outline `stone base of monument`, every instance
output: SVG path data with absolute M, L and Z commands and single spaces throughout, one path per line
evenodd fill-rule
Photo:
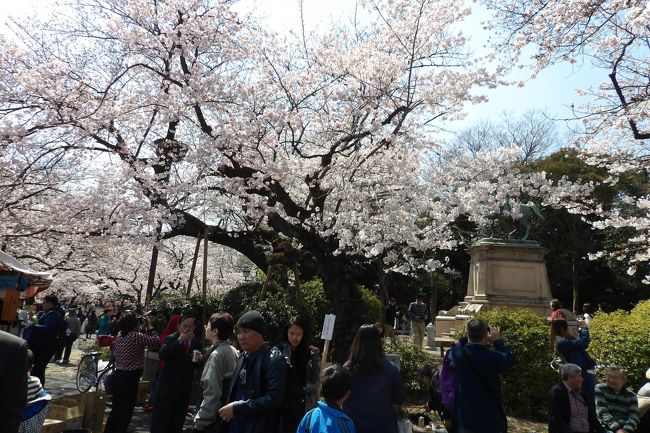
M 550 315 L 549 303 L 551 299 L 550 287 L 544 258 L 548 250 L 540 246 L 534 241 L 520 241 L 493 239 L 483 239 L 467 249 L 471 257 L 467 293 L 463 301 L 448 311 L 441 311 L 436 318 L 436 339 L 442 339 L 452 337 L 460 330 L 468 319 L 477 313 L 488 309 L 527 310 L 546 318 Z

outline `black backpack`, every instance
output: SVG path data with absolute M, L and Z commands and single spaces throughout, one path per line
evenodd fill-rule
M 437 412 L 441 415 L 447 411 L 442 401 L 442 396 L 440 390 L 440 370 L 434 367 L 432 371 L 430 387 L 429 391 L 430 399 L 428 404 L 430 409 Z

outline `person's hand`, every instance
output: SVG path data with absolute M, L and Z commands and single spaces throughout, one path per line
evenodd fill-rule
M 501 332 L 499 327 L 491 327 L 489 332 L 488 335 L 488 340 L 492 342 L 493 342 L 500 339 Z
M 628 433 L 627 431 L 621 428 L 621 429 L 616 430 L 616 433 Z
M 185 343 L 191 340 L 194 335 L 194 333 L 192 332 L 185 332 L 180 335 L 178 339 L 180 343 Z
M 234 403 L 230 403 L 224 406 L 219 409 L 219 414 L 220 416 L 223 421 L 228 422 L 232 420 L 234 416 L 233 410 L 234 406 Z
M 586 328 L 586 323 L 583 319 L 579 319 L 577 322 L 578 327 L 581 328 Z
M 309 346 L 309 351 L 310 349 L 311 354 L 318 354 L 319 352 L 319 348 L 315 346 Z

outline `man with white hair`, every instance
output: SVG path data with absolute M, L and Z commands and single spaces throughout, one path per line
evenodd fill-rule
M 575 364 L 568 363 L 561 367 L 560 372 L 562 382 L 553 386 L 550 390 L 548 395 L 549 403 L 549 416 L 548 429 L 549 433 L 605 433 L 605 429 L 599 423 L 594 410 L 592 406 L 588 404 L 581 390 L 583 381 L 584 381 L 581 368 Z
M 627 380 L 627 375 L 624 369 L 617 367 L 609 367 L 607 370 L 607 376 L 606 383 L 601 383 L 596 386 L 595 391 L 596 413 L 601 424 L 606 428 L 608 432 L 617 433 L 631 433 L 635 432 L 639 421 L 639 409 L 636 394 L 630 390 L 625 388 Z

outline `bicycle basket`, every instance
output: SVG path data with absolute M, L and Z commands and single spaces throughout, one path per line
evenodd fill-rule
M 112 347 L 113 344 L 115 339 L 116 338 L 111 335 L 98 335 L 97 340 L 100 348 L 101 347 Z

